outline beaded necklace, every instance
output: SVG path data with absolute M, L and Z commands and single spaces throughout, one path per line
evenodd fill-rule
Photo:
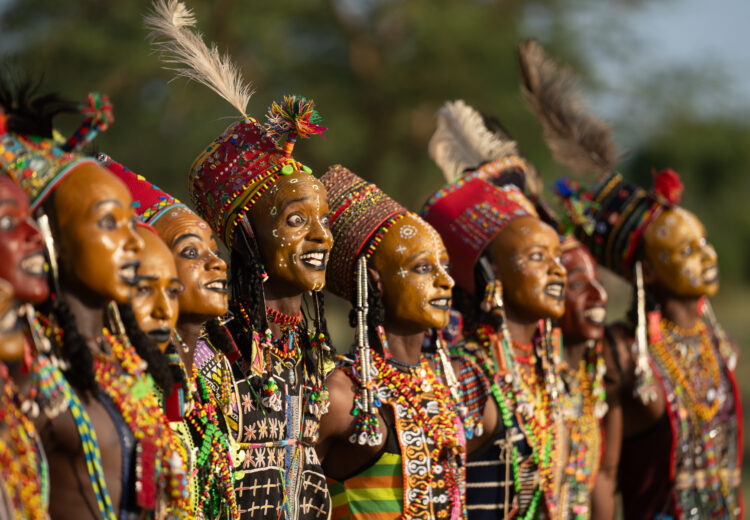
M 602 353 L 602 342 L 596 342 L 587 348 L 577 370 L 573 371 L 563 362 L 560 372 L 568 387 L 564 412 L 569 434 L 569 451 L 565 469 L 565 478 L 567 487 L 568 507 L 572 520 L 585 520 L 589 518 L 589 510 L 590 492 L 593 488 L 599 466 L 601 442 L 600 420 L 607 411 L 606 397 L 603 384 L 603 377 L 606 370 Z
M 560 405 L 557 395 L 554 363 L 550 359 L 550 351 L 556 348 L 547 341 L 537 347 L 537 358 L 528 373 L 533 379 L 528 385 L 524 385 L 519 376 L 519 369 L 515 368 L 514 358 L 505 340 L 501 338 L 494 340 L 494 329 L 488 325 L 480 325 L 476 334 L 479 342 L 485 353 L 494 355 L 482 355 L 480 361 L 486 373 L 493 375 L 491 385 L 492 394 L 500 410 L 504 426 L 507 430 L 514 426 L 513 420 L 517 411 L 525 421 L 524 428 L 528 443 L 532 449 L 532 458 L 539 472 L 539 483 L 524 514 L 519 518 L 530 520 L 535 518 L 543 494 L 550 517 L 555 517 L 557 507 L 554 486 L 558 447 L 556 426 Z M 519 494 L 521 490 L 520 467 L 521 456 L 515 443 L 511 445 L 511 459 L 515 491 Z M 499 341 L 501 349 L 496 349 L 492 341 Z M 541 368 L 541 381 L 536 375 Z M 498 354 L 502 359 L 494 359 Z M 542 382 L 547 387 L 542 389 Z
M 170 513 L 179 516 L 189 515 L 189 501 L 186 482 L 187 477 L 186 458 L 179 455 L 185 449 L 173 434 L 152 390 L 152 381 L 144 373 L 144 362 L 136 353 L 132 345 L 123 343 L 105 328 L 104 337 L 112 352 L 114 359 L 95 354 L 94 364 L 95 374 L 98 383 L 115 404 L 137 441 L 136 485 L 138 505 L 146 509 L 155 510 L 157 490 L 162 489 L 167 493 L 168 501 L 167 506 Z
M 191 431 L 186 433 L 192 438 L 185 441 L 199 440 L 201 444 L 193 449 L 195 455 L 195 468 L 191 476 L 191 485 L 198 494 L 195 511 L 202 513 L 202 517 L 207 519 L 222 518 L 233 520 L 239 519 L 233 480 L 233 463 L 226 434 L 220 428 L 218 415 L 209 390 L 198 370 L 197 366 L 193 364 L 191 374 L 187 374 L 184 364 L 178 361 L 187 382 L 186 393 L 190 395 L 192 406 L 185 414 L 184 423 L 188 425 Z
M 397 369 L 376 352 L 371 351 L 372 365 L 377 371 L 379 382 L 389 389 L 394 400 L 409 410 L 427 438 L 431 438 L 434 443 L 430 453 L 431 462 L 436 463 L 441 460 L 448 469 L 445 473 L 446 487 L 452 503 L 460 503 L 463 499 L 460 489 L 459 467 L 457 463 L 465 449 L 457 430 L 458 418 L 451 393 L 449 388 L 439 380 L 426 358 L 422 355 L 419 372 L 425 383 L 419 390 L 424 391 L 425 385 L 435 397 L 439 412 L 431 417 L 422 405 L 420 391 L 414 391 L 413 371 L 405 372 Z M 404 502 L 403 519 L 414 518 L 423 506 L 416 502 Z M 430 472 L 423 477 L 426 490 L 432 486 L 434 475 Z
M 665 369 L 676 390 L 685 401 L 690 413 L 696 415 L 699 421 L 704 423 L 711 420 L 718 410 L 719 366 L 705 322 L 701 318 L 697 320 L 693 330 L 685 331 L 681 330 L 663 317 L 659 326 L 660 335 L 648 343 L 653 356 Z M 699 338 L 697 355 L 689 360 L 684 338 L 697 337 Z
M 43 492 L 41 469 L 43 459 L 36 440 L 34 426 L 18 408 L 18 395 L 4 364 L 0 363 L 0 377 L 2 381 L 2 392 L 0 396 L 0 475 L 7 491 L 17 518 L 40 520 L 47 518 Z

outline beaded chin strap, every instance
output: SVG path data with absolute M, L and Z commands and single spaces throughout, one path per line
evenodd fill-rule
M 646 308 L 644 283 L 641 261 L 636 261 L 635 266 L 637 309 L 636 339 L 632 347 L 636 359 L 635 374 L 636 378 L 634 390 L 634 396 L 640 399 L 645 405 L 656 400 L 657 396 L 654 386 L 653 374 L 648 359 L 648 342 Z
M 356 282 L 356 307 L 357 325 L 356 329 L 357 347 L 357 359 L 360 365 L 356 368 L 359 377 L 360 385 L 359 393 L 355 398 L 352 414 L 358 416 L 354 432 L 348 440 L 353 444 L 376 446 L 382 442 L 383 435 L 380 430 L 377 409 L 381 404 L 374 387 L 373 377 L 377 377 L 378 373 L 373 371 L 368 335 L 367 319 L 368 307 L 368 282 L 367 259 L 363 254 L 357 259 Z

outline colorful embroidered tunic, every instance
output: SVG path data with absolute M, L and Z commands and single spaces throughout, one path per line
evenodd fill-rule
M 677 341 L 674 356 L 680 356 L 680 367 L 702 367 L 695 372 L 685 375 L 696 388 L 707 387 L 704 397 L 707 402 L 715 402 L 715 411 L 704 418 L 697 410 L 683 384 L 673 376 L 674 365 L 660 348 L 661 342 L 650 342 L 649 348 L 652 368 L 663 393 L 666 397 L 667 409 L 666 419 L 644 434 L 624 441 L 619 472 L 626 519 L 652 518 L 660 514 L 683 520 L 724 519 L 741 519 L 740 469 L 742 453 L 741 418 L 741 404 L 734 371 L 729 368 L 727 346 L 715 331 L 710 331 L 707 346 L 711 352 L 700 354 L 699 348 Z M 705 381 L 711 377 L 705 373 L 709 355 L 716 359 L 717 380 L 713 382 Z M 642 450 L 645 444 L 644 440 L 664 456 L 648 457 L 649 453 Z M 650 475 L 653 486 L 638 486 L 629 481 L 643 482 L 643 475 Z M 693 358 L 693 362 L 681 362 L 699 354 L 701 359 Z M 662 327 L 662 336 L 671 334 Z M 663 471 L 650 466 L 663 466 Z
M 330 510 L 330 499 L 325 479 L 314 446 L 318 439 L 320 414 L 311 403 L 311 395 L 321 384 L 313 361 L 307 356 L 295 359 L 284 359 L 273 351 L 265 352 L 272 376 L 281 391 L 282 398 L 279 411 L 264 405 L 261 398 L 263 392 L 261 378 L 253 373 L 247 364 L 230 366 L 223 355 L 218 353 L 203 341 L 199 341 L 195 353 L 195 362 L 210 388 L 224 408 L 225 417 L 230 430 L 230 447 L 234 461 L 236 499 L 241 519 L 318 520 L 327 518 Z
M 395 423 L 386 435 L 397 437 L 399 454 L 384 452 L 373 465 L 355 476 L 342 482 L 332 482 L 336 519 L 355 518 L 363 520 L 401 518 L 432 520 L 436 519 L 461 519 L 464 515 L 465 458 L 463 448 L 444 450 L 438 460 L 434 456 L 436 430 L 430 430 L 434 420 L 440 415 L 441 406 L 438 402 L 438 386 L 443 388 L 449 402 L 450 395 L 442 380 L 437 378 L 425 359 L 421 366 L 435 377 L 427 384 L 427 375 L 420 384 L 416 382 L 407 389 L 402 389 L 391 382 L 383 370 L 399 371 L 389 365 L 376 353 L 371 352 L 375 365 L 380 367 L 377 381 L 377 391 L 381 404 L 392 407 Z M 459 415 L 455 412 L 455 420 L 451 428 L 460 446 L 465 446 L 464 431 Z M 352 358 L 344 358 L 338 367 L 357 383 L 358 381 Z M 415 397 L 423 414 L 414 409 L 404 391 Z M 344 507 L 343 498 L 352 503 Z M 441 405 L 452 407 L 454 403 L 448 402 Z M 428 425 L 423 424 L 425 418 L 429 421 Z M 393 440 L 387 438 L 386 445 Z M 394 511 L 396 504 L 401 508 Z

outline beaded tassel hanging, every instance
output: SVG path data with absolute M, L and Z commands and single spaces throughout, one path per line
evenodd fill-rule
M 643 278 L 642 265 L 639 260 L 635 265 L 636 288 L 637 304 L 637 312 L 636 339 L 633 345 L 633 349 L 636 361 L 635 372 L 636 379 L 634 391 L 634 396 L 639 398 L 645 405 L 654 401 L 657 397 L 656 391 L 654 385 L 654 380 L 648 356 L 648 340 L 645 295 Z
M 359 393 L 355 397 L 354 404 L 351 414 L 357 417 L 354 433 L 350 436 L 349 441 L 353 444 L 376 446 L 382 442 L 383 435 L 380 430 L 377 409 L 381 404 L 374 388 L 372 367 L 367 325 L 368 299 L 367 280 L 368 282 L 367 261 L 366 256 L 360 256 L 357 261 L 356 282 L 357 291 L 356 302 L 357 327 L 356 331 L 357 343 L 357 350 L 356 357 L 359 362 L 358 372 L 360 383 Z

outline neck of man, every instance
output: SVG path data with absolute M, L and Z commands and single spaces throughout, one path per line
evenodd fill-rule
M 206 320 L 202 317 L 196 316 L 180 316 L 176 329 L 182 339 L 183 344 L 178 347 L 178 354 L 186 370 L 186 374 L 191 374 L 193 365 L 195 349 L 200 335 L 203 324 Z
M 699 309 L 700 298 L 665 297 L 660 299 L 660 304 L 662 316 L 682 329 L 688 330 L 693 328 L 700 316 Z
M 74 317 L 78 331 L 84 338 L 89 348 L 95 351 L 101 352 L 101 345 L 98 340 L 102 337 L 105 323 L 107 323 L 106 314 L 107 301 L 100 296 L 91 294 L 90 291 L 82 291 L 76 288 L 72 289 L 67 287 L 63 284 L 60 296 L 61 300 L 67 304 Z M 117 331 L 111 331 L 114 335 Z
M 399 362 L 414 366 L 420 364 L 424 335 L 424 331 L 415 332 L 399 331 L 385 327 L 385 333 L 392 358 Z M 382 348 L 377 349 L 382 353 Z
M 582 359 L 585 352 L 590 341 L 594 341 L 596 340 L 578 339 L 573 339 L 572 341 L 564 343 L 563 354 L 564 359 L 568 366 L 572 368 L 577 368 Z M 563 330 L 563 340 L 567 337 L 575 338 L 575 335 L 567 335 Z
M 302 293 L 298 293 L 293 295 L 273 295 L 270 290 L 266 290 L 265 295 L 265 300 L 266 306 L 289 316 L 298 316 L 300 311 L 302 300 Z M 282 334 L 282 324 L 272 322 L 268 319 L 268 325 L 274 337 L 279 338 Z
M 533 318 L 526 316 L 523 310 L 514 309 L 512 305 L 506 305 L 505 310 L 505 316 L 507 327 L 513 340 L 523 345 L 530 345 L 537 331 L 539 318 Z

